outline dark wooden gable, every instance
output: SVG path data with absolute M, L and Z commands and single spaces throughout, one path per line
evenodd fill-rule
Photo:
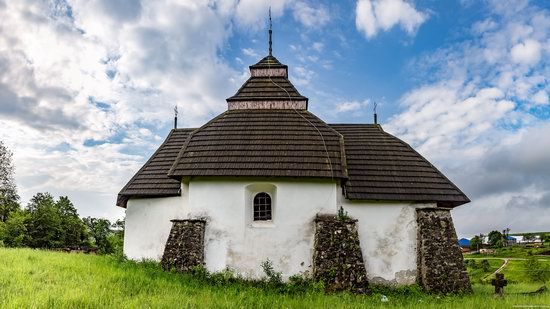
M 153 197 L 176 196 L 180 195 L 180 190 L 181 182 L 167 176 L 168 172 L 171 167 L 188 136 L 194 129 L 173 129 L 164 142 L 151 157 L 118 194 L 117 202 L 117 206 L 126 207 L 127 200 L 131 197 Z
M 343 156 L 343 140 L 340 134 L 314 115 L 304 110 L 231 110 L 222 114 L 191 134 L 169 172 L 169 176 L 176 178 L 195 176 L 242 176 L 287 177 L 346 178 Z
M 229 110 L 238 109 L 293 109 L 302 110 L 307 109 L 308 98 L 301 95 L 288 78 L 288 67 L 282 64 L 274 57 L 270 55 L 264 58 L 254 65 L 250 66 L 250 70 L 251 76 L 233 96 L 227 99 Z
M 429 162 L 406 143 L 382 130 L 381 126 L 364 124 L 333 124 L 332 127 L 344 136 L 345 150 L 349 178 L 345 185 L 345 193 L 347 198 L 353 200 L 377 200 L 400 201 L 437 202 L 440 206 L 454 207 L 470 201 L 466 195 Z

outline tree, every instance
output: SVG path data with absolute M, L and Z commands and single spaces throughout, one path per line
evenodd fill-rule
M 65 196 L 61 196 L 56 203 L 57 209 L 59 213 L 61 220 L 61 225 L 62 233 L 60 239 L 60 244 L 64 247 L 74 247 L 79 246 L 86 242 L 88 238 L 87 228 L 83 221 L 79 217 L 77 211 L 72 202 Z
M 529 277 L 532 281 L 536 282 L 540 282 L 544 284 L 550 280 L 550 266 L 548 266 L 548 263 L 541 263 L 538 259 L 534 258 L 530 258 L 526 263 L 526 269 Z
M 502 247 L 502 235 L 499 231 L 493 230 L 488 235 L 488 242 L 490 246 L 495 247 Z
M 114 252 L 113 244 L 109 241 L 109 237 L 112 233 L 110 221 L 106 219 L 100 218 L 96 218 L 88 217 L 83 219 L 84 223 L 88 226 L 89 232 L 90 237 L 92 238 L 100 253 L 105 254 L 109 254 Z
M 482 243 L 480 237 L 476 235 L 470 241 L 470 248 L 473 250 L 479 251 L 479 250 L 481 247 Z
M 523 234 L 523 241 L 530 242 L 535 241 L 536 239 L 536 235 L 532 233 L 526 233 L 528 234 Z
M 125 229 L 125 221 L 123 218 L 122 220 L 118 219 L 112 225 L 113 230 L 113 234 L 108 239 L 113 249 L 113 253 L 116 255 L 123 256 L 124 235 Z
M 35 248 L 58 248 L 62 246 L 62 239 L 64 233 L 62 223 L 62 219 L 60 215 L 59 209 L 52 195 L 48 193 L 37 193 L 31 200 L 28 205 L 26 210 L 30 215 L 30 219 L 28 227 L 29 246 Z
M 508 241 L 509 233 L 511 229 L 509 228 L 507 228 L 502 231 L 502 242 L 505 247 L 509 246 L 508 245 Z
M 27 233 L 27 226 L 30 218 L 28 213 L 19 210 L 10 214 L 10 216 L 7 221 L 3 225 L 3 231 L 0 236 L 0 241 L 2 241 L 5 246 L 12 247 L 23 247 L 28 243 L 29 239 Z
M 485 259 L 481 261 L 481 268 L 482 268 L 484 272 L 488 272 L 490 268 L 490 264 L 489 264 L 488 260 Z
M 3 222 L 7 221 L 11 213 L 21 208 L 19 207 L 19 197 L 17 193 L 16 185 L 14 179 L 14 167 L 12 163 L 12 153 L 0 140 L 0 221 Z

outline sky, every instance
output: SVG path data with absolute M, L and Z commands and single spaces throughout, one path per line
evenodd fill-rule
M 173 106 L 179 106 L 179 127 L 198 127 L 227 108 L 226 101 L 249 76 L 248 67 L 267 54 L 267 11 L 271 6 L 273 18 L 273 54 L 289 67 L 290 81 L 310 100 L 308 109 L 329 123 L 371 123 L 374 101 L 383 128 L 413 146 L 465 192 L 473 201 L 452 211 L 459 237 L 508 228 L 513 232 L 547 231 L 550 227 L 550 57 L 550 3 L 546 1 L 502 0 L 486 1 L 386 0 L 298 1 L 280 0 L 19 0 L 0 0 L 0 139 L 13 151 L 17 186 L 24 206 L 37 191 L 69 196 L 82 216 L 122 218 L 125 210 L 115 206 L 117 193 L 164 140 L 173 125 Z

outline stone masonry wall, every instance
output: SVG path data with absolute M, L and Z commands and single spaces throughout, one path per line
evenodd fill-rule
M 450 211 L 446 209 L 417 209 L 418 237 L 418 279 L 419 283 L 426 291 L 438 293 L 446 293 L 467 292 L 471 291 L 471 287 L 461 251 L 458 242 Z
M 325 284 L 327 291 L 350 290 L 357 293 L 366 293 L 368 284 L 366 271 L 362 256 L 356 224 L 357 220 L 347 220 L 343 221 L 332 215 L 319 215 L 315 220 L 315 237 L 313 261 L 313 275 L 315 280 L 322 280 Z
M 176 269 L 181 272 L 191 271 L 196 266 L 204 264 L 204 235 L 206 222 L 203 220 L 171 220 L 173 223 L 171 231 L 167 241 L 161 263 L 162 267 L 166 270 Z

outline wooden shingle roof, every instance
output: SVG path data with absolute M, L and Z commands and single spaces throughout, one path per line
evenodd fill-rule
M 257 63 L 253 65 L 250 66 L 250 69 L 261 68 L 287 68 L 287 65 L 282 64 L 277 58 L 271 55 L 268 55 L 263 58 Z
M 170 178 L 167 174 L 188 136 L 194 129 L 174 129 L 169 134 L 165 141 L 137 173 L 133 177 L 119 193 L 117 200 L 117 206 L 126 207 L 127 200 L 131 197 L 153 197 L 176 196 L 180 194 L 181 181 Z
M 331 126 L 345 137 L 345 153 L 349 178 L 345 185 L 346 198 L 353 200 L 379 200 L 402 201 L 437 202 L 439 206 L 445 206 L 452 207 L 464 204 L 470 201 L 466 195 L 429 162 L 406 143 L 387 133 L 378 125 L 335 124 Z
M 174 163 L 168 175 L 175 178 L 194 176 L 234 176 L 346 178 L 342 136 L 317 117 L 305 110 L 230 110 L 223 113 L 191 134 Z
M 237 92 L 236 94 L 226 100 L 229 102 L 241 100 L 261 101 L 266 100 L 303 100 L 307 101 L 308 99 L 300 94 L 288 79 L 284 77 L 273 76 L 271 77 L 250 77 Z
M 454 207 L 469 202 L 469 198 L 438 170 L 406 143 L 382 130 L 379 125 L 359 124 L 338 124 L 328 125 L 314 115 L 306 111 L 282 110 L 231 110 L 220 115 L 199 129 L 180 129 L 172 130 L 166 140 L 120 192 L 116 205 L 124 207 L 129 197 L 158 197 L 179 195 L 181 177 L 204 176 L 294 177 L 305 177 L 341 179 L 347 199 L 358 200 L 436 202 L 441 206 Z

